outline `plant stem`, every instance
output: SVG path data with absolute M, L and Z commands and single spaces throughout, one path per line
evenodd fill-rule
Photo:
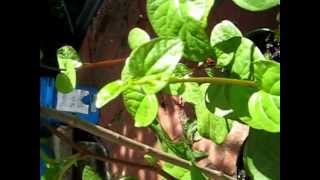
M 192 82 L 202 83 L 219 84 L 225 84 L 242 86 L 247 87 L 251 87 L 255 88 L 257 87 L 254 81 L 245 80 L 233 79 L 229 78 L 213 77 L 192 77 L 190 78 L 171 78 L 169 81 L 169 83 L 175 83 Z
M 100 67 L 109 66 L 117 65 L 125 62 L 125 58 L 122 58 L 118 59 L 113 59 L 103 60 L 93 63 L 83 63 L 83 66 L 80 68 L 87 69 L 96 68 Z
M 54 71 L 59 72 L 63 70 L 64 69 L 60 69 L 58 68 L 52 67 L 42 64 L 40 64 L 40 68 L 42 68 Z
M 126 146 L 130 148 L 138 150 L 146 154 L 154 156 L 160 160 L 162 160 L 190 170 L 192 167 L 192 163 L 180 158 L 161 151 L 126 137 L 115 132 L 97 125 L 92 124 L 82 120 L 75 116 L 70 114 L 64 113 L 51 109 L 40 107 L 40 117 L 49 117 L 58 120 L 71 126 L 85 131 L 102 138 L 110 142 Z M 230 180 L 234 180 L 236 179 L 223 173 L 223 172 L 200 166 L 196 166 L 204 173 L 210 177 L 215 178 L 223 177 Z
M 153 171 L 155 171 L 164 177 L 168 180 L 173 180 L 173 178 L 159 167 L 155 167 L 141 164 L 131 162 L 118 159 L 115 159 L 110 157 L 100 156 L 86 149 L 75 143 L 70 139 L 60 132 L 55 129 L 49 125 L 45 123 L 44 124 L 44 125 L 51 133 L 56 135 L 58 137 L 63 141 L 70 145 L 73 149 L 77 150 L 80 154 L 84 155 L 87 157 L 91 157 L 98 160 L 105 162 L 122 164 L 123 165 L 130 166 L 141 169 L 145 169 Z

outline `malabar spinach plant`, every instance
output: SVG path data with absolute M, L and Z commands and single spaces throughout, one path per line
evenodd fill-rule
M 209 139 L 218 144 L 223 143 L 232 126 L 233 122 L 239 121 L 250 126 L 250 133 L 244 148 L 244 157 L 245 167 L 253 179 L 279 179 L 280 113 L 280 63 L 263 54 L 250 39 L 246 38 L 243 34 L 231 21 L 225 20 L 215 25 L 210 34 L 206 32 L 208 16 L 215 2 L 214 0 L 146 0 L 146 6 L 148 18 L 157 36 L 153 39 L 143 29 L 135 28 L 130 31 L 128 38 L 129 47 L 133 50 L 126 60 L 119 79 L 109 83 L 102 87 L 97 95 L 96 105 L 99 109 L 121 94 L 127 111 L 133 116 L 135 127 L 151 127 L 158 136 L 164 151 L 195 163 L 196 159 L 205 155 L 191 149 L 188 137 L 177 144 L 170 140 L 156 120 L 159 108 L 157 94 L 161 92 L 180 96 L 187 102 L 193 104 L 196 116 L 194 123 L 186 124 L 186 134 L 192 133 Z M 81 65 L 75 52 L 69 46 L 58 50 L 59 68 L 64 69 L 57 77 L 57 89 L 63 92 L 70 92 L 75 86 L 75 68 Z M 207 177 L 195 166 L 191 171 L 170 163 L 165 163 L 162 169 L 172 176 L 178 179 L 206 179 Z M 260 11 L 269 9 L 280 4 L 279 0 L 232 0 L 240 7 L 250 11 Z M 192 71 L 182 60 L 189 61 L 201 65 L 209 59 L 216 60 L 215 68 L 206 68 L 207 77 L 196 77 Z M 154 157 L 149 156 L 145 158 L 150 162 L 154 162 Z

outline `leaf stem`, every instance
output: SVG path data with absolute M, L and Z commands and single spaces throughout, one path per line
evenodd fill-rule
M 83 69 L 89 69 L 94 68 L 92 69 L 106 66 L 111 66 L 121 64 L 125 62 L 125 58 L 121 58 L 119 59 L 111 59 L 101 60 L 97 62 L 92 63 L 94 62 L 89 63 L 87 62 L 82 64 L 84 65 L 79 68 Z
M 242 86 L 247 87 L 251 87 L 256 88 L 257 86 L 254 81 L 244 80 L 235 79 L 218 77 L 192 77 L 188 78 L 171 78 L 169 81 L 169 83 L 175 83 L 192 82 L 202 83 L 219 84 L 225 84 Z
M 152 166 L 141 164 L 136 163 L 122 160 L 109 157 L 102 156 L 98 155 L 83 147 L 75 143 L 70 139 L 60 132 L 55 129 L 49 125 L 45 123 L 44 124 L 44 125 L 51 133 L 56 135 L 58 137 L 63 141 L 70 145 L 73 149 L 77 150 L 80 154 L 85 155 L 81 157 L 89 157 L 105 162 L 123 164 L 121 165 L 131 166 L 136 168 L 145 169 L 153 171 L 155 171 L 164 177 L 168 180 L 172 180 L 175 178 L 173 178 L 159 167 L 160 166 Z
M 100 126 L 92 124 L 80 119 L 73 115 L 66 113 L 60 112 L 56 110 L 42 107 L 40 107 L 40 117 L 50 117 L 57 120 L 67 124 L 72 127 L 80 129 L 90 133 L 98 137 L 100 137 L 110 142 L 126 146 L 127 147 L 138 150 L 145 154 L 148 154 L 154 156 L 160 160 L 166 161 L 168 162 L 187 169 L 191 169 L 193 167 L 191 162 L 185 160 L 152 147 L 146 145 L 142 143 L 129 138 L 115 132 L 109 129 L 106 129 Z M 200 166 L 196 166 L 204 173 L 210 177 L 215 178 L 223 177 L 229 180 L 235 180 L 235 178 L 225 174 L 221 171 L 216 170 L 209 168 Z

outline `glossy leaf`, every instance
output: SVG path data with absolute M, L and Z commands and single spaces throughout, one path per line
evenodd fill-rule
M 60 69 L 77 68 L 81 66 L 82 64 L 80 60 L 80 57 L 75 49 L 71 46 L 63 46 L 57 50 L 57 54 L 58 64 Z
M 196 105 L 202 102 L 202 97 L 203 99 L 202 93 L 200 89 L 200 87 L 197 83 L 193 82 L 187 82 L 189 83 L 184 83 L 185 85 L 185 89 L 183 93 L 181 95 L 182 97 L 185 101 Z
M 181 180 L 206 180 L 206 179 L 202 173 L 201 172 L 199 168 L 194 165 L 190 168 L 192 169 L 182 177 Z
M 269 133 L 261 130 L 257 130 L 251 129 L 249 136 L 245 145 L 243 158 L 244 160 L 246 170 L 248 171 L 253 180 L 280 180 L 280 133 Z
M 217 116 L 217 115 L 209 111 L 206 106 L 205 103 L 204 98 L 205 100 L 205 94 L 209 86 L 209 84 L 202 84 L 200 87 L 202 94 L 202 102 L 197 104 L 195 107 L 196 114 L 197 118 L 197 128 L 200 135 L 206 138 L 208 138 L 214 141 L 215 143 L 220 144 L 222 143 L 228 134 L 231 128 L 229 126 L 228 122 L 225 118 Z
M 139 105 L 139 107 L 136 112 L 134 119 L 135 119 L 135 127 L 145 127 L 151 124 L 155 119 L 157 115 L 159 106 L 158 101 L 156 95 L 152 94 L 152 95 L 149 94 L 145 96 Z
M 159 37 L 179 37 L 185 44 L 184 55 L 187 59 L 195 61 L 203 61 L 209 56 L 211 47 L 210 49 L 209 39 L 206 33 L 207 19 L 209 13 L 214 3 L 214 0 L 193 0 L 195 1 L 188 0 L 184 1 L 180 0 L 147 0 L 147 14 L 153 28 Z
M 181 180 L 206 180 L 206 178 L 205 177 L 197 167 L 193 165 L 191 169 L 192 170 L 188 170 L 178 166 L 165 162 L 163 166 L 163 170 L 175 178 Z
M 261 89 L 266 92 L 271 94 L 274 95 L 280 96 L 280 63 L 279 63 L 275 61 L 259 61 L 254 63 L 254 72 L 255 80 L 257 83 L 260 89 Z
M 225 85 L 211 85 L 207 88 L 205 97 L 206 107 L 212 112 L 214 112 L 216 107 L 226 110 L 231 108 L 230 107 L 229 102 L 228 103 L 226 89 L 230 88 L 229 87 Z
M 146 95 L 143 90 L 141 86 L 134 85 L 136 86 L 130 86 L 122 93 L 123 97 L 124 104 L 129 113 L 134 117 L 135 117 L 136 112 L 138 109 L 140 105 L 142 100 L 143 100 Z
M 143 30 L 139 28 L 134 28 L 130 30 L 128 37 L 128 43 L 130 48 L 133 49 L 134 49 L 149 41 L 150 41 L 150 37 L 148 33 Z
M 176 96 L 181 95 L 185 90 L 185 83 L 169 83 L 163 90 L 163 91 L 169 94 Z M 185 65 L 186 64 L 178 63 L 175 70 L 174 71 L 172 75 L 172 77 L 179 78 L 188 77 L 192 74 L 192 70 Z
M 269 9 L 278 5 L 280 5 L 280 0 L 234 0 L 232 1 L 240 7 L 247 10 L 252 11 L 261 11 Z
M 188 170 L 178 166 L 171 164 L 172 163 L 165 162 L 163 166 L 162 167 L 163 170 L 172 176 L 177 179 L 181 179 L 183 176 L 189 172 Z
M 97 95 L 95 104 L 97 108 L 100 108 L 109 102 L 117 97 L 121 93 L 125 90 L 127 86 L 124 82 L 120 80 L 117 80 L 110 83 L 109 83 L 100 89 Z
M 228 94 L 228 101 L 230 105 L 230 106 L 233 110 L 233 114 L 238 118 L 245 121 L 246 119 L 250 117 L 249 111 L 248 108 L 248 103 L 250 98 L 253 93 L 257 91 L 256 89 L 248 87 L 233 86 L 229 86 L 226 93 Z
M 64 93 L 68 93 L 73 91 L 76 85 L 76 70 L 74 69 L 69 69 L 66 71 L 61 71 L 57 76 L 55 82 L 55 86 L 57 90 L 58 91 Z
M 142 85 L 144 91 L 148 94 L 153 94 L 158 92 L 165 87 L 168 81 L 176 67 L 181 57 L 182 57 L 183 45 L 181 41 L 177 39 L 163 38 L 159 38 L 150 41 L 135 49 L 131 54 L 126 61 L 125 67 L 123 68 L 121 76 L 123 81 L 134 80 L 136 84 Z
M 245 123 L 249 124 L 252 127 L 258 129 L 262 129 L 271 132 L 280 132 L 280 96 L 275 96 L 267 93 L 263 91 L 258 91 L 251 96 L 248 103 L 249 107 L 249 111 L 251 118 L 250 120 Z
M 195 159 L 195 157 L 193 151 L 190 146 L 188 141 L 184 138 L 181 139 L 177 142 L 172 142 L 172 141 L 167 134 L 162 128 L 159 124 L 152 123 L 151 126 L 154 131 L 157 135 L 161 143 L 161 146 L 165 148 L 164 150 L 169 153 L 173 154 L 179 157 L 187 160 L 191 160 Z
M 215 26 L 211 32 L 210 41 L 211 46 L 213 47 L 218 44 L 224 41 L 226 41 L 234 37 L 242 37 L 242 34 L 238 28 L 231 22 L 227 20 L 223 20 L 223 21 L 216 25 Z
M 225 41 L 224 41 L 216 45 L 214 49 L 215 54 L 217 57 L 217 64 L 222 66 L 226 66 L 232 63 L 230 66 L 231 76 L 235 78 L 245 79 L 249 79 L 251 74 L 252 74 L 251 70 L 253 60 L 254 61 L 258 61 L 263 60 L 266 58 L 264 56 L 258 48 L 254 45 L 252 41 L 246 38 L 235 37 Z
M 144 155 L 145 162 L 146 160 L 147 162 L 150 166 L 155 166 L 156 165 L 158 160 L 157 159 L 156 157 L 146 154 L 147 155 Z
M 102 180 L 102 179 L 92 167 L 86 165 L 83 170 L 82 176 L 82 180 Z

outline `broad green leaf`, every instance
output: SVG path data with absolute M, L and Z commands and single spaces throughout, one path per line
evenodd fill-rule
M 250 117 L 249 111 L 248 108 L 248 103 L 250 98 L 253 93 L 257 91 L 257 90 L 253 88 L 247 87 L 233 86 L 232 84 L 227 90 L 228 101 L 230 105 L 230 106 L 233 110 L 233 112 L 235 115 L 237 117 L 241 119 Z
M 117 80 L 110 83 L 109 83 L 100 89 L 97 95 L 95 104 L 97 108 L 100 108 L 115 98 L 126 89 L 127 85 L 121 80 Z
M 234 37 L 242 37 L 242 34 L 238 28 L 231 22 L 227 20 L 223 20 L 223 21 L 216 25 L 215 26 L 211 32 L 210 41 L 211 46 L 213 47 L 219 43 L 230 39 Z
M 248 103 L 249 111 L 251 118 L 250 120 L 245 122 L 248 124 L 252 127 L 258 129 L 262 129 L 267 131 L 277 133 L 275 132 L 280 132 L 280 96 L 275 96 L 267 93 L 263 91 L 258 91 L 251 96 Z
M 202 95 L 202 102 L 196 104 L 195 108 L 197 119 L 197 128 L 200 135 L 206 138 L 208 138 L 214 141 L 215 143 L 220 144 L 222 143 L 228 134 L 231 128 L 229 126 L 227 119 L 220 117 L 213 113 L 208 110 L 205 104 L 205 94 L 209 86 L 209 84 L 202 84 L 200 87 Z
M 162 90 L 165 92 L 172 95 L 177 96 L 182 94 L 185 90 L 185 83 L 169 83 L 171 84 L 167 84 L 167 86 Z M 186 64 L 178 63 L 175 70 L 174 71 L 171 77 L 178 78 L 188 77 L 192 74 L 192 70 L 185 65 Z
M 214 112 L 216 107 L 220 108 L 221 109 L 226 110 L 230 109 L 230 105 L 227 99 L 227 96 L 226 89 L 230 88 L 226 85 L 211 85 L 207 88 L 205 96 L 205 102 L 208 109 L 212 112 Z
M 58 64 L 60 69 L 77 68 L 81 66 L 82 64 L 80 60 L 80 57 L 77 52 L 73 47 L 69 46 L 63 46 L 57 50 L 57 54 Z
M 122 93 L 123 97 L 124 104 L 129 113 L 134 117 L 135 117 L 136 112 L 138 109 L 140 105 L 142 100 L 143 100 L 146 95 L 141 86 L 140 86 L 134 85 L 136 86 L 130 86 Z
M 179 157 L 187 160 L 191 160 L 195 159 L 193 151 L 191 148 L 190 143 L 184 138 L 180 139 L 178 142 L 172 142 L 172 141 L 167 134 L 162 128 L 159 124 L 152 123 L 151 126 L 154 131 L 157 135 L 159 140 L 160 140 L 161 145 L 166 148 L 166 152 L 173 154 Z
M 128 37 L 128 43 L 130 48 L 133 49 L 134 49 L 149 41 L 150 41 L 150 37 L 148 33 L 143 30 L 139 28 L 134 28 L 130 30 Z
M 184 100 L 189 103 L 196 104 L 198 104 L 202 102 L 202 97 L 203 99 L 202 93 L 200 89 L 200 87 L 197 83 L 193 82 L 187 82 L 189 83 L 184 83 L 185 87 L 185 89 L 183 93 L 181 95 Z
M 148 164 L 152 166 L 155 166 L 157 162 L 158 161 L 156 157 L 146 154 L 147 155 L 144 155 L 145 162 L 146 160 Z
M 248 171 L 253 180 L 280 180 L 280 133 L 269 133 L 261 130 L 257 130 L 251 129 L 249 136 L 245 145 L 243 158 L 244 160 L 246 170 Z
M 184 176 L 180 179 L 183 180 L 206 180 L 205 176 L 201 173 L 200 169 L 194 165 L 193 165 L 191 169 L 190 171 L 189 169 L 189 172 L 184 174 Z
M 257 83 L 260 89 L 261 89 L 266 92 L 271 94 L 274 95 L 280 96 L 280 63 L 279 63 L 275 61 L 269 61 L 265 60 L 267 61 L 259 61 L 254 63 L 254 72 L 255 80 Z
M 191 169 L 192 170 L 188 170 L 178 166 L 165 162 L 163 166 L 163 170 L 175 178 L 181 180 L 205 180 L 207 179 L 196 166 L 193 165 Z
M 123 81 L 133 80 L 135 83 L 143 86 L 143 90 L 148 94 L 153 94 L 158 92 L 165 87 L 168 81 L 176 67 L 181 57 L 182 57 L 183 45 L 181 41 L 177 39 L 167 38 L 157 38 L 146 43 L 133 50 L 127 60 L 122 72 L 121 77 Z
M 261 11 L 269 9 L 278 5 L 280 5 L 280 0 L 234 0 L 232 1 L 240 7 L 247 10 L 252 11 Z
M 83 170 L 82 176 L 82 180 L 102 180 L 102 179 L 93 168 L 87 165 L 86 165 Z
M 135 127 L 145 127 L 151 124 L 155 119 L 157 115 L 159 106 L 157 98 L 155 94 L 149 95 L 151 94 L 149 94 L 144 97 L 139 106 L 134 117 L 135 121 Z
M 73 91 L 76 85 L 76 70 L 74 69 L 69 69 L 65 71 L 61 71 L 57 76 L 55 82 L 55 86 L 57 90 L 58 91 L 64 93 L 68 93 Z
M 159 37 L 180 37 L 185 44 L 184 55 L 187 59 L 195 61 L 203 61 L 209 56 L 210 52 L 210 46 L 209 39 L 206 33 L 207 22 L 207 18 L 210 11 L 214 3 L 214 0 L 193 0 L 195 1 L 187 0 L 147 0 L 147 14 L 153 28 Z
M 165 162 L 163 166 L 162 167 L 163 170 L 172 176 L 177 179 L 181 179 L 183 176 L 189 172 L 189 170 L 183 168 L 172 164 L 171 163 Z
M 226 66 L 230 64 L 232 64 L 230 66 L 231 76 L 235 78 L 245 79 L 249 79 L 251 74 L 252 74 L 252 63 L 253 61 L 257 61 L 264 60 L 265 58 L 261 51 L 256 47 L 252 41 L 246 38 L 235 37 L 228 40 L 222 42 L 216 45 L 214 49 L 215 54 L 217 57 L 217 64 L 222 66 Z

